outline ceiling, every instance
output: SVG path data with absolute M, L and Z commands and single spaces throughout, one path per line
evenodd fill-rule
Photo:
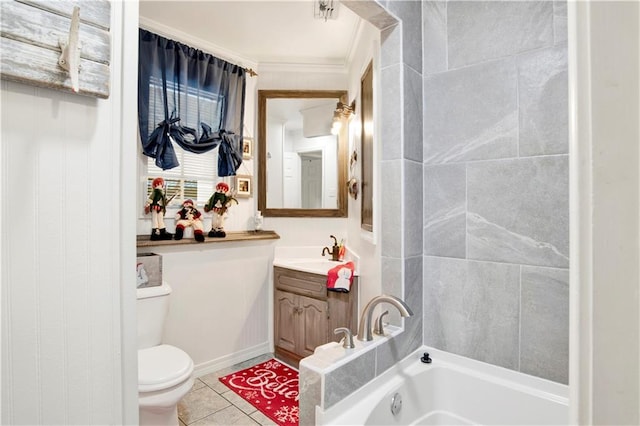
M 353 11 L 333 0 L 338 19 L 314 19 L 314 0 L 296 0 L 280 1 L 260 0 L 246 1 L 242 0 L 228 1 L 217 0 L 203 1 L 160 1 L 142 0 L 139 7 L 141 25 L 153 31 L 146 23 L 152 21 L 202 40 L 224 52 L 232 52 L 235 56 L 257 64 L 295 64 L 344 65 L 348 63 L 361 20 Z

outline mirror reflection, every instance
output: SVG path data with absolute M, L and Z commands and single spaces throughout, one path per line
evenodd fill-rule
M 267 151 L 267 206 L 274 208 L 337 208 L 337 156 L 338 140 L 336 135 L 331 134 L 332 114 L 338 99 L 320 98 L 318 99 L 271 99 L 267 101 L 267 131 L 266 135 Z
M 259 111 L 260 185 L 259 208 L 267 216 L 329 216 L 342 217 L 346 216 L 346 197 L 343 183 L 345 178 L 342 168 L 346 162 L 342 157 L 341 141 L 344 134 L 334 125 L 334 113 L 337 105 L 347 94 L 343 91 L 269 91 L 261 90 L 259 94 Z

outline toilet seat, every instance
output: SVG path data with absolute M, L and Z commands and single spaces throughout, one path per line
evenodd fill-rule
M 193 362 L 189 355 L 180 349 L 170 345 L 163 345 L 165 344 L 144 349 L 138 350 L 138 388 L 139 392 L 152 392 L 168 388 L 178 384 L 188 379 L 191 375 L 193 371 Z

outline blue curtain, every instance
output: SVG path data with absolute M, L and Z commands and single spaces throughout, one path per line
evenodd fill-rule
M 174 149 L 174 143 L 183 149 L 195 153 L 204 153 L 219 146 L 218 176 L 234 176 L 242 161 L 242 139 L 246 82 L 246 72 L 243 68 L 193 48 L 142 29 L 139 29 L 139 60 L 138 103 L 139 126 L 144 154 L 155 159 L 155 164 L 164 170 L 179 166 Z

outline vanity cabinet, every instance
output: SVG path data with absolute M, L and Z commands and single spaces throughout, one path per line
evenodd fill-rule
M 275 351 L 276 357 L 298 368 L 299 360 L 312 354 L 317 346 L 333 341 L 339 341 L 342 335 L 334 335 L 334 329 L 340 327 L 348 327 L 355 336 L 357 332 L 357 321 L 358 277 L 355 277 L 349 293 L 344 293 L 328 291 L 326 287 L 326 276 L 279 267 L 274 267 L 274 329 Z

